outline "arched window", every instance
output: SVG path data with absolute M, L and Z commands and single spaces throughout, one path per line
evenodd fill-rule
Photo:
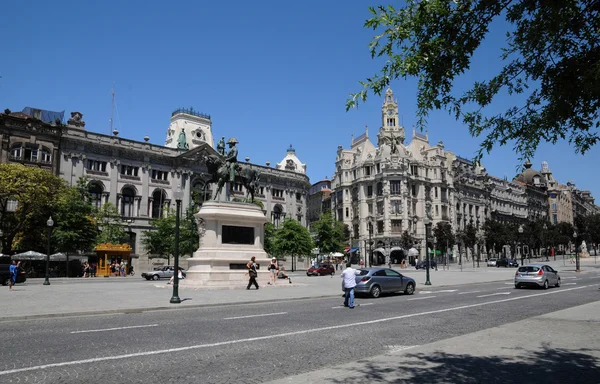
M 128 187 L 122 188 L 121 207 L 121 216 L 130 217 L 134 216 L 134 201 L 135 193 L 132 188 Z
M 274 226 L 277 228 L 282 220 L 285 218 L 285 214 L 281 205 L 278 204 L 274 206 L 272 214 L 273 222 Z
M 91 182 L 88 186 L 88 190 L 90 194 L 90 201 L 93 207 L 97 209 L 101 209 L 101 201 L 103 189 L 102 186 L 97 183 Z
M 161 189 L 156 189 L 152 195 L 152 207 L 151 218 L 158 218 L 163 217 L 163 213 L 166 196 L 166 192 Z

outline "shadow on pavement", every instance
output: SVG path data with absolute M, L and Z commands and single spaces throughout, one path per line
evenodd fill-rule
M 598 354 L 598 350 L 581 349 L 575 351 L 545 347 L 536 351 L 516 348 L 516 357 L 496 356 L 476 356 L 435 352 L 431 354 L 406 354 L 396 367 L 390 366 L 389 362 L 392 358 L 383 363 L 370 362 L 355 369 L 356 376 L 328 380 L 333 383 L 356 383 L 373 382 L 414 383 L 600 383 L 600 360 L 590 354 Z

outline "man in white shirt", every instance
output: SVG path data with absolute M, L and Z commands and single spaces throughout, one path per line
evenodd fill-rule
M 351 268 L 351 264 L 349 261 L 346 265 L 346 269 L 342 272 L 341 277 L 343 280 L 343 286 L 345 294 L 344 307 L 354 308 L 354 289 L 356 285 L 356 277 L 361 271 Z

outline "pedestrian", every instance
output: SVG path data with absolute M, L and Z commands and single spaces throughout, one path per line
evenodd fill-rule
M 255 257 L 252 257 L 250 261 L 248 262 L 246 266 L 248 270 L 249 278 L 249 282 L 247 286 L 247 290 L 249 290 L 252 285 L 254 285 L 258 291 L 259 287 L 259 286 L 256 280 L 257 275 Z
M 121 265 L 121 276 L 126 277 L 126 264 L 123 262 Z
M 184 278 L 182 272 L 181 268 L 179 268 L 178 271 L 178 279 L 181 280 Z M 174 280 L 174 278 L 175 274 L 172 275 L 167 285 L 173 284 Z
M 277 261 L 276 257 L 273 257 L 268 268 L 270 276 L 270 280 L 267 285 L 274 285 L 276 281 L 278 268 Z
M 361 272 L 352 268 L 350 262 L 346 263 L 346 268 L 341 274 L 343 281 L 342 287 L 343 287 L 345 294 L 344 307 L 347 307 L 351 309 L 354 308 L 354 291 L 356 284 L 356 276 Z
M 9 268 L 10 275 L 9 286 L 9 290 L 13 292 L 13 287 L 16 283 L 17 278 L 18 274 L 18 270 L 20 265 L 20 261 L 18 262 L 14 261 L 13 259 L 12 263 Z

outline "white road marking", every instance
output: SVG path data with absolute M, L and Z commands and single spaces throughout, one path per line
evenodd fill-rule
M 155 327 L 159 325 L 160 324 L 151 324 L 149 325 L 143 325 L 131 326 L 119 327 L 103 329 L 83 330 L 84 331 L 75 331 L 69 332 L 72 334 L 84 333 L 99 332 L 112 331 L 116 330 L 131 329 L 136 328 Z
M 512 285 L 515 283 L 509 282 L 507 283 L 503 283 L 506 285 Z
M 287 312 L 281 312 L 277 313 L 264 314 L 250 315 L 244 316 L 232 317 L 224 318 L 224 320 L 231 320 L 238 319 L 251 318 L 258 317 L 271 316 L 287 314 Z
M 460 295 L 466 294 L 477 293 L 481 292 L 482 291 L 471 291 L 467 292 L 463 292 L 457 293 Z
M 561 285 L 577 285 L 577 283 L 564 283 Z
M 434 298 L 437 296 L 426 296 L 424 297 L 412 298 L 407 300 L 407 301 L 420 300 Z
M 510 289 L 514 287 L 500 287 L 502 288 L 496 288 L 499 289 Z M 513 285 L 514 286 L 514 283 L 510 283 Z
M 366 303 L 362 304 L 357 304 L 357 306 L 365 306 L 372 305 L 375 303 Z
M 442 290 L 436 291 L 436 293 L 449 292 L 455 292 L 458 290 L 456 289 L 452 290 Z
M 366 306 L 375 304 L 373 303 L 366 303 L 364 304 L 355 304 L 356 307 L 361 306 Z M 336 309 L 345 308 L 343 305 L 339 305 L 341 306 L 332 307 L 332 309 Z
M 430 294 L 434 292 L 430 291 L 421 291 L 418 293 L 423 294 Z
M 496 293 L 490 294 L 477 296 L 477 298 L 481 298 L 486 297 L 498 295 L 509 295 L 512 293 L 508 292 L 498 292 L 500 293 Z
M 394 353 L 417 347 L 420 345 L 405 346 L 401 345 L 389 345 L 385 347 L 389 349 L 389 352 L 387 353 Z
M 573 276 L 568 276 L 566 277 L 562 277 L 562 279 L 577 279 L 577 277 Z
M 349 328 L 356 329 L 357 326 L 367 325 L 400 320 L 408 318 L 455 311 L 514 301 L 529 298 L 548 295 L 557 294 L 570 291 L 584 289 L 590 286 L 583 286 L 570 288 L 559 290 L 554 290 L 540 293 L 490 301 L 486 302 L 466 305 L 397 316 L 372 320 L 309 329 L 249 338 L 232 340 L 206 344 L 200 344 L 182 347 L 118 355 L 106 356 L 79 360 L 75 360 L 7 370 L 0 371 L 0 376 L 24 372 L 60 367 L 78 365 L 108 361 L 122 360 L 128 358 L 180 352 L 227 345 L 244 344 L 254 341 L 269 340 L 279 338 L 302 335 L 322 331 L 328 331 Z

